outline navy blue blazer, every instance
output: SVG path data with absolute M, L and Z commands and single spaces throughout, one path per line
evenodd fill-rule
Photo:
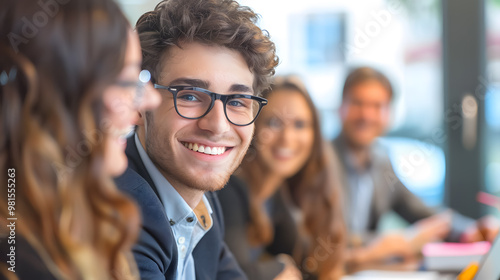
M 142 216 L 142 228 L 137 243 L 133 248 L 133 253 L 140 272 L 141 279 L 153 280 L 166 279 L 174 279 L 176 273 L 178 260 L 176 242 L 169 221 L 159 197 L 155 185 L 149 175 L 141 159 L 133 137 L 128 137 L 126 152 L 128 159 L 128 167 L 124 174 L 115 179 L 118 188 L 135 200 L 139 206 Z M 222 210 L 216 194 L 211 192 L 206 192 L 206 196 L 213 210 L 213 226 L 199 242 L 192 252 L 195 264 L 196 280 L 235 279 L 247 279 L 229 250 L 224 241 L 224 224 Z

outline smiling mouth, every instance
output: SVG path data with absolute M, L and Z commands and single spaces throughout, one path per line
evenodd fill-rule
M 273 152 L 274 157 L 280 160 L 288 160 L 292 158 L 296 155 L 296 152 L 290 149 L 284 148 L 277 148 L 279 149 L 274 149 Z
M 275 154 L 279 156 L 280 157 L 292 157 L 295 153 L 290 149 L 280 148 L 275 150 Z
M 182 142 L 183 145 L 190 150 L 200 153 L 210 155 L 220 155 L 224 153 L 231 148 L 221 147 L 211 147 L 195 143 Z

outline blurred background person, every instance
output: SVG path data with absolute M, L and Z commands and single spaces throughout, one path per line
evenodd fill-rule
M 409 258 L 417 255 L 424 244 L 432 241 L 443 240 L 470 242 L 487 239 L 491 242 L 498 232 L 498 226 L 488 218 L 489 222 L 482 221 L 477 223 L 455 212 L 448 211 L 440 213 L 424 204 L 419 198 L 409 191 L 397 177 L 385 150 L 375 140 L 386 132 L 391 118 L 390 106 L 394 94 L 390 81 L 384 74 L 370 67 L 355 68 L 347 77 L 342 94 L 342 104 L 339 112 L 342 123 L 342 132 L 334 141 L 334 146 L 342 164 L 344 193 L 344 211 L 350 235 L 350 243 L 353 248 L 348 255 L 349 262 L 358 263 L 382 260 L 393 256 Z M 375 231 L 382 216 L 392 210 L 413 225 L 408 232 L 397 232 L 376 236 Z
M 302 279 L 302 274 L 305 279 L 338 279 L 343 271 L 344 227 L 340 204 L 340 188 L 331 172 L 333 165 L 331 151 L 321 136 L 319 122 L 316 110 L 306 90 L 298 79 L 277 77 L 272 87 L 263 96 L 270 101 L 256 121 L 255 136 L 251 147 L 237 173 L 237 177 L 232 177 L 226 187 L 218 193 L 225 216 L 226 242 L 250 279 Z
M 0 98 L 1 116 L 0 157 L 1 181 L 13 185 L 1 188 L 0 213 L 3 225 L 9 218 L 15 217 L 15 243 L 8 241 L 5 235 L 1 241 L 1 278 L 14 279 L 138 279 L 138 273 L 130 251 L 139 229 L 139 214 L 134 203 L 118 191 L 111 178 L 122 173 L 127 165 L 124 149 L 124 136 L 137 119 L 137 109 L 145 110 L 156 107 L 160 101 L 159 95 L 148 83 L 150 73 L 140 72 L 141 56 L 138 38 L 115 2 L 108 0 L 74 0 L 61 4 L 55 1 L 43 10 L 31 0 L 3 2 L 0 14 L 0 46 L 2 55 L 0 59 Z M 43 27 L 33 25 L 30 21 L 45 12 L 46 21 Z M 7 195 L 15 193 L 15 207 L 8 212 Z M 15 266 L 7 267 L 8 253 L 15 253 Z M 25 38 L 28 31 L 33 32 L 29 38 Z M 4 224 L 1 231 L 8 229 Z

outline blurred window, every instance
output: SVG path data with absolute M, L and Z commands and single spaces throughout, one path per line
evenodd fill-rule
M 487 192 L 500 196 L 500 0 L 486 0 L 485 4 L 486 14 L 486 56 L 487 60 L 486 69 L 486 77 L 479 77 L 479 86 L 486 87 L 485 104 L 485 146 L 484 150 L 485 164 L 485 187 Z M 492 208 L 488 208 L 494 213 L 499 213 Z

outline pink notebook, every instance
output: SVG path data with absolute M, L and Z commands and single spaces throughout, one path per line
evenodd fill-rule
M 484 255 L 490 250 L 491 244 L 488 242 L 477 242 L 475 243 L 430 243 L 424 246 L 422 250 L 424 258 L 424 267 L 430 271 L 455 271 L 457 272 L 463 270 L 469 264 L 472 262 L 479 262 Z
M 424 246 L 422 250 L 423 255 L 431 257 L 438 256 L 455 256 L 478 255 L 484 255 L 490 250 L 491 246 L 491 242 L 482 241 L 484 242 L 466 243 L 448 243 L 444 242 L 440 243 L 430 243 Z

